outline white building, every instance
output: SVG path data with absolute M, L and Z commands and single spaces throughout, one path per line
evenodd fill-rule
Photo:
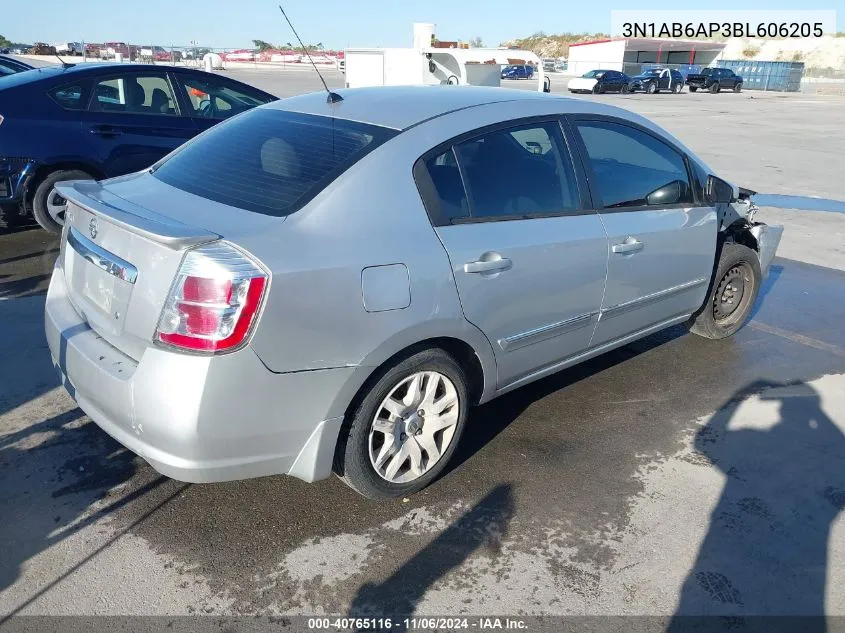
M 725 47 L 724 43 L 695 40 L 682 40 L 639 38 L 615 38 L 598 41 L 571 44 L 569 48 L 568 73 L 578 76 L 595 69 L 616 70 L 636 75 L 640 70 L 640 64 L 653 63 L 680 65 L 694 64 L 705 66 L 713 63 Z

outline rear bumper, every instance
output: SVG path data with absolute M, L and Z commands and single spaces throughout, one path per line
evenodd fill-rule
M 353 367 L 281 374 L 271 373 L 249 347 L 232 354 L 211 357 L 175 353 L 150 346 L 138 362 L 122 353 L 97 334 L 82 320 L 68 299 L 62 270 L 55 268 L 48 293 L 45 311 L 45 330 L 54 365 L 59 369 L 63 384 L 82 409 L 99 427 L 127 448 L 142 457 L 161 473 L 177 480 L 199 483 L 234 480 L 274 474 L 289 474 L 310 482 L 330 475 L 334 450 L 350 388 L 357 384 L 359 368 Z

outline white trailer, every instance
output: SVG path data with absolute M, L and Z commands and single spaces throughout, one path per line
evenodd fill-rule
M 424 85 L 447 84 L 456 85 L 501 86 L 501 69 L 507 65 L 531 64 L 535 69 L 534 77 L 537 81 L 537 91 L 550 92 L 550 81 L 547 77 L 540 58 L 531 51 L 500 48 L 440 48 L 431 46 L 431 39 L 425 36 L 425 29 L 430 28 L 433 35 L 433 25 L 415 25 L 414 48 L 354 48 L 345 50 L 345 62 L 346 88 L 398 85 Z

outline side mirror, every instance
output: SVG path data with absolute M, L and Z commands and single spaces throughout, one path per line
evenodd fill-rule
M 725 203 L 730 203 L 733 199 L 733 187 L 727 182 L 711 174 L 708 178 L 705 194 L 706 201 L 710 204 Z
M 646 201 L 649 206 L 654 205 L 661 205 L 676 204 L 681 200 L 683 183 L 679 180 L 675 180 L 653 191 L 646 196 Z

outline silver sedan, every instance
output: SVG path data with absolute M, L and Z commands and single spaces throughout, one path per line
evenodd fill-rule
M 46 302 L 46 332 L 54 362 L 78 404 L 100 427 L 165 475 L 184 481 L 209 482 L 285 473 L 311 482 L 336 473 L 360 493 L 373 498 L 407 495 L 427 485 L 445 468 L 464 432 L 470 407 L 668 326 L 686 322 L 696 334 L 718 339 L 733 334 L 748 318 L 783 229 L 754 221 L 750 192 L 722 181 L 682 143 L 639 115 L 606 105 L 526 91 L 444 86 L 340 90 L 341 101 L 318 92 L 267 104 L 214 127 L 142 172 L 106 181 L 76 181 L 57 186 L 69 203 L 61 246 Z

